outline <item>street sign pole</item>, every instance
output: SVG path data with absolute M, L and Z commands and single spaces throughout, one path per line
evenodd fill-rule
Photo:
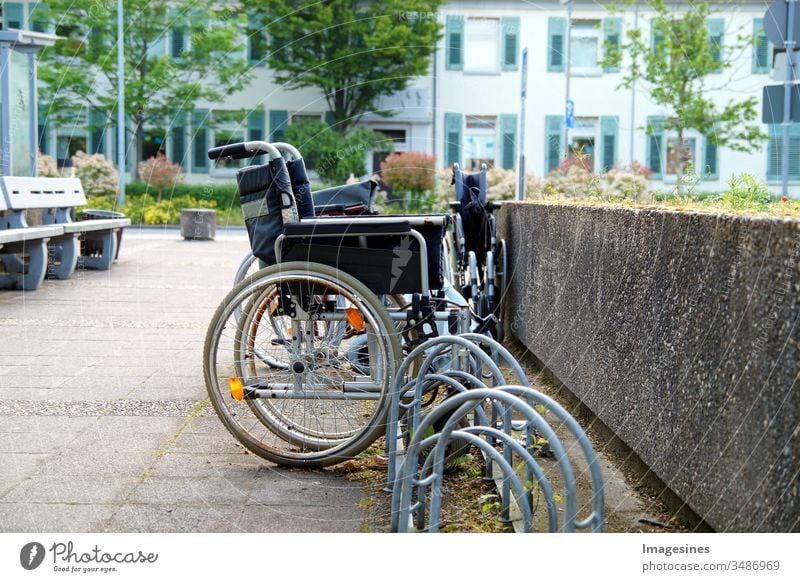
M 568 14 L 566 30 L 566 98 L 565 102 L 570 100 L 571 57 L 571 32 L 572 24 L 573 0 L 567 0 L 567 10 Z M 563 148 L 564 159 L 569 158 L 570 146 L 569 140 L 570 134 L 565 117 L 564 132 L 564 150 Z
M 525 47 L 522 52 L 521 91 L 521 100 L 519 121 L 519 151 L 517 169 L 517 179 L 516 200 L 521 201 L 525 199 L 525 165 L 526 160 L 525 151 L 525 114 L 527 90 L 528 47 Z
M 787 16 L 787 31 L 785 43 L 787 63 L 784 87 L 784 114 L 783 125 L 782 168 L 782 196 L 787 198 L 788 194 L 789 164 L 790 132 L 792 123 L 791 100 L 792 95 L 794 56 L 793 52 L 797 41 L 795 28 L 796 8 L 796 4 L 797 0 L 786 0 L 788 13 Z

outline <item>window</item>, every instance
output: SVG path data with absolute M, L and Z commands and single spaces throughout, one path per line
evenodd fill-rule
M 214 147 L 218 147 L 229 144 L 246 141 L 244 127 L 240 127 L 235 129 L 227 129 L 219 128 L 214 131 Z M 216 163 L 216 169 L 231 169 L 244 167 L 243 160 L 236 160 L 228 158 L 220 158 Z
M 753 37 L 752 73 L 769 73 L 772 65 L 771 59 L 772 57 L 772 45 L 768 40 L 765 33 L 763 23 L 763 19 L 754 19 Z
M 164 129 L 160 128 L 144 128 L 143 135 L 142 154 L 141 161 L 145 161 L 151 157 L 156 157 L 160 154 L 165 154 L 165 143 L 166 133 Z
M 295 123 L 311 121 L 320 122 L 322 121 L 322 114 L 316 113 L 317 114 L 309 113 L 293 113 L 291 116 L 291 123 Z
M 577 20 L 572 23 L 571 34 L 571 72 L 575 74 L 600 74 L 600 68 L 598 63 L 601 49 L 602 36 L 599 21 L 593 20 Z
M 587 170 L 591 172 L 595 172 L 595 147 L 598 122 L 597 118 L 584 118 L 580 117 L 575 119 L 575 126 L 570 133 L 571 141 L 569 151 L 569 160 L 580 164 Z
M 698 171 L 697 162 L 697 146 L 698 138 L 694 135 L 684 136 L 683 147 L 681 148 L 677 136 L 669 135 L 666 140 L 666 176 L 677 176 L 679 172 L 680 161 L 679 156 L 683 155 L 684 169 L 694 168 L 694 171 Z
M 464 59 L 464 71 L 474 73 L 494 73 L 499 72 L 500 56 L 500 19 L 476 18 L 466 19 L 465 28 Z
M 478 171 L 484 163 L 490 168 L 495 165 L 496 140 L 496 117 L 480 116 L 466 116 L 466 123 L 464 145 L 464 170 L 469 171 Z

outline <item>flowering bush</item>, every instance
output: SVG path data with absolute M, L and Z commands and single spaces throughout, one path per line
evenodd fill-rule
M 143 224 L 175 224 L 180 222 L 181 210 L 184 208 L 216 208 L 217 204 L 212 200 L 202 200 L 189 196 L 182 196 L 158 201 L 145 206 L 143 212 Z
M 57 164 L 54 158 L 41 152 L 39 152 L 37 156 L 37 175 L 41 177 L 57 177 L 60 175 L 58 169 Z
M 391 153 L 381 164 L 381 177 L 384 182 L 395 191 L 395 195 L 399 198 L 401 194 L 405 193 L 405 211 L 413 213 L 426 213 L 435 210 L 439 204 L 436 187 L 435 157 L 419 152 Z
M 181 165 L 167 160 L 163 153 L 159 153 L 156 157 L 150 157 L 147 161 L 139 163 L 139 176 L 143 180 L 151 187 L 155 189 L 158 195 L 156 200 L 161 201 L 165 189 L 173 187 L 184 180 Z
M 595 174 L 585 169 L 582 164 L 563 164 L 567 171 L 560 171 L 561 166 L 551 171 L 544 188 L 545 197 L 556 197 L 572 199 L 582 199 L 602 196 L 602 186 L 600 178 Z
M 615 200 L 644 201 L 650 197 L 647 191 L 647 179 L 644 174 L 630 171 L 629 168 L 615 168 L 608 171 L 605 177 L 606 183 L 606 187 L 604 197 L 610 200 Z
M 79 150 L 72 158 L 76 177 L 80 179 L 85 192 L 91 198 L 107 197 L 112 198 L 116 195 L 119 179 L 118 173 L 114 165 L 101 154 L 90 155 Z
M 419 193 L 433 190 L 435 186 L 435 157 L 419 152 L 391 153 L 381 164 L 381 176 L 384 182 L 393 189 L 405 192 Z

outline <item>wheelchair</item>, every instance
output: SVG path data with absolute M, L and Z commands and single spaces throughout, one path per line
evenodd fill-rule
M 456 201 L 450 203 L 453 226 L 452 237 L 449 241 L 452 269 L 461 294 L 469 301 L 475 320 L 475 331 L 485 334 L 500 342 L 505 338 L 501 309 L 508 282 L 507 272 L 508 264 L 506 241 L 498 237 L 494 212 L 501 207 L 501 203 L 487 199 L 487 168 L 483 163 L 479 173 L 469 174 L 463 173 L 458 164 L 454 164 L 452 183 L 455 188 Z
M 212 405 L 225 426 L 240 443 L 260 457 L 281 465 L 314 468 L 337 464 L 362 452 L 385 432 L 390 388 L 405 353 L 438 334 L 470 332 L 470 306 L 448 281 L 451 274 L 444 240 L 451 218 L 448 214 L 376 216 L 364 213 L 317 216 L 300 153 L 290 145 L 253 141 L 230 144 L 208 150 L 209 159 L 269 156 L 267 164 L 243 168 L 236 175 L 253 256 L 265 267 L 237 282 L 216 310 L 206 334 L 203 358 L 205 382 Z

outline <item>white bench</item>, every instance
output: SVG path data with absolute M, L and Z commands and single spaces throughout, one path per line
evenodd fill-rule
M 0 177 L 0 186 L 7 210 L 11 211 L 5 219 L 5 228 L 22 229 L 28 228 L 24 211 L 30 209 L 43 209 L 42 228 L 53 227 L 61 228 L 61 232 L 50 236 L 48 244 L 49 258 L 48 274 L 60 279 L 66 279 L 73 273 L 79 261 L 83 267 L 104 270 L 109 269 L 115 257 L 117 245 L 117 231 L 131 224 L 129 218 L 120 218 L 72 222 L 71 212 L 73 208 L 86 205 L 87 201 L 80 180 L 73 178 Z M 91 250 L 91 254 L 81 254 L 81 241 Z
M 39 287 L 45 276 L 48 262 L 47 243 L 52 237 L 62 236 L 64 232 L 64 226 L 19 227 L 11 226 L 15 221 L 11 219 L 11 212 L 8 208 L 4 196 L 0 195 L 0 288 L 17 288 L 25 290 L 33 290 Z

